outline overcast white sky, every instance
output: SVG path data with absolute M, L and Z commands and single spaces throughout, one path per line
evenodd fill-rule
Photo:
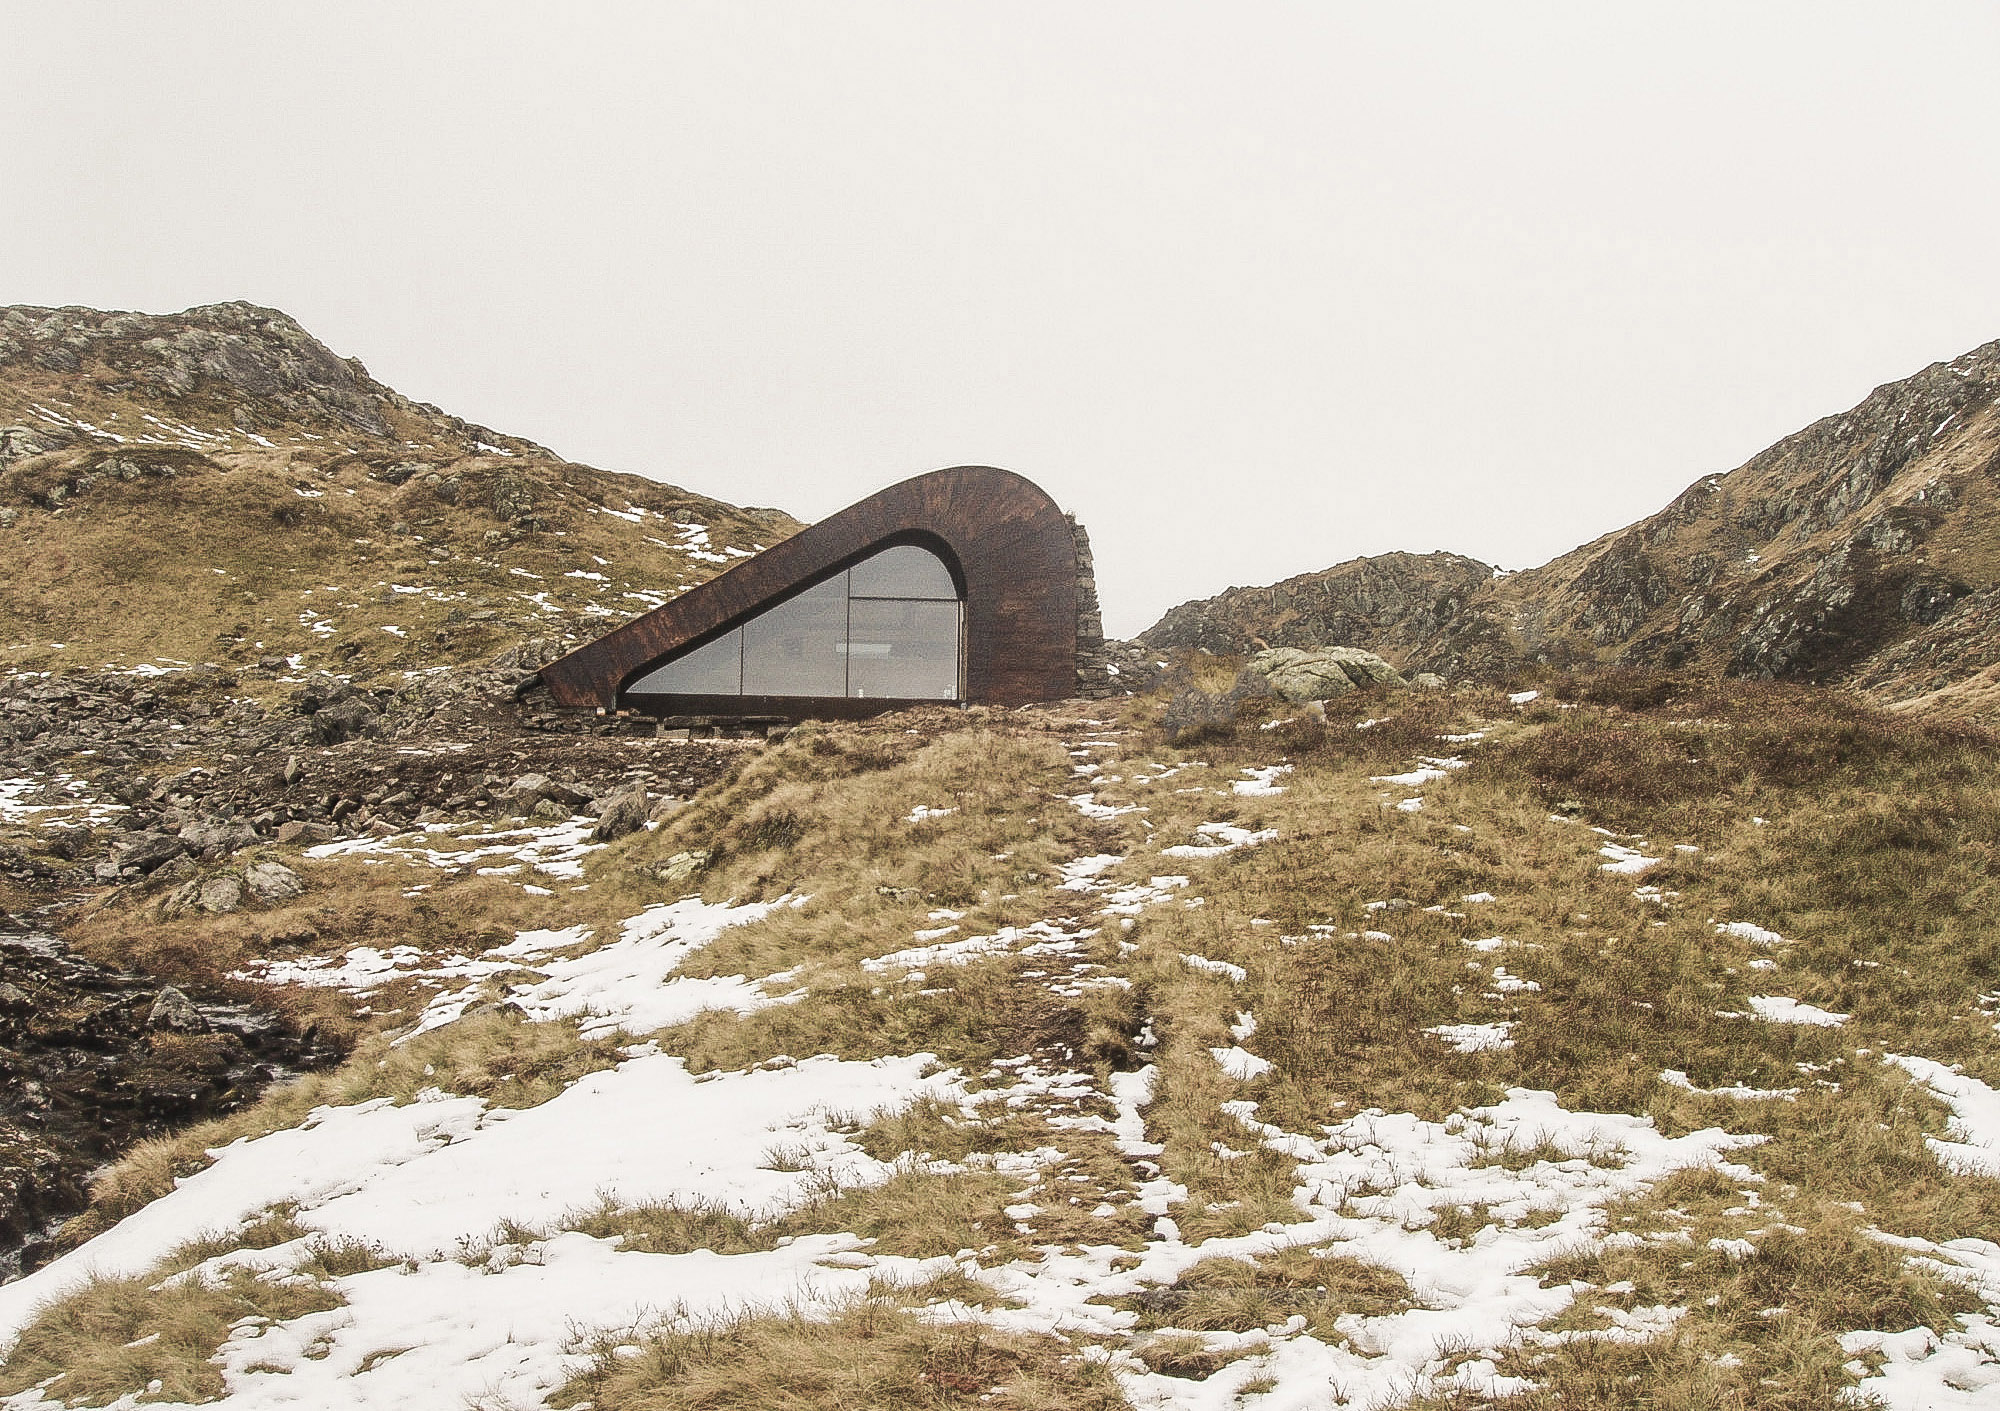
M 1092 529 L 1108 630 L 1133 634 L 1176 602 L 1392 549 L 1445 548 L 1524 568 L 1657 508 L 1683 486 L 1915 369 L 2000 335 L 2000 6 L 1977 4 L 1146 4 L 742 3 L 0 5 L 8 49 L 0 302 L 171 310 L 238 297 L 279 307 L 397 389 L 589 462 L 816 519 L 902 476 L 953 463 L 1002 464 L 1039 481 Z

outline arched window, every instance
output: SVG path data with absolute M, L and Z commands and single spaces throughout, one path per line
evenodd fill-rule
M 652 668 L 625 688 L 629 696 L 846 697 L 891 700 L 955 700 L 961 697 L 962 602 L 950 571 L 935 552 L 907 543 L 881 550 L 827 579 L 771 605 L 724 634 Z

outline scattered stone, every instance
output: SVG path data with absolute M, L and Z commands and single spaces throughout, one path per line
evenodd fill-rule
M 1433 672 L 1421 672 L 1410 678 L 1410 684 L 1413 689 L 1433 692 L 1446 690 L 1446 682 L 1442 676 Z
M 156 832 L 140 831 L 125 834 L 111 847 L 108 857 L 96 868 L 99 880 L 116 881 L 129 871 L 141 875 L 150 873 L 168 861 L 185 853 L 188 847 L 180 838 Z
M 671 885 L 685 882 L 705 870 L 712 856 L 708 850 L 692 850 L 675 853 L 656 866 L 653 873 L 661 883 Z
M 373 733 L 380 719 L 379 714 L 361 699 L 351 697 L 314 712 L 311 718 L 315 734 L 322 743 L 335 744 Z
M 274 861 L 259 861 L 252 864 L 243 871 L 244 883 L 258 900 L 267 904 L 276 904 L 302 895 L 306 889 L 304 880 L 292 869 Z
M 592 833 L 593 841 L 608 842 L 627 835 L 642 828 L 647 820 L 647 794 L 643 784 L 633 784 L 601 801 L 602 807 Z
M 209 878 L 200 883 L 196 903 L 203 911 L 217 915 L 232 913 L 240 908 L 244 900 L 245 888 L 242 879 L 231 873 L 224 873 Z
M 673 796 L 668 796 L 659 800 L 653 807 L 649 815 L 649 821 L 663 823 L 670 819 L 673 815 L 687 806 L 687 800 Z
M 27 1011 L 33 1007 L 33 1000 L 25 991 L 9 982 L 0 981 L 0 1012 L 18 1013 Z
M 210 1027 L 184 992 L 169 984 L 159 991 L 148 1012 L 145 1023 L 148 1029 L 167 1029 L 183 1033 L 197 1033 L 206 1031 Z
M 200 854 L 216 853 L 226 855 L 259 842 L 256 831 L 249 824 L 235 820 L 216 818 L 203 818 L 189 822 L 179 830 L 179 838 L 189 852 Z

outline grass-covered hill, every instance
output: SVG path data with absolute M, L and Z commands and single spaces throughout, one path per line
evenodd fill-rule
M 337 357 L 279 311 L 227 303 L 163 316 L 78 309 L 0 308 L 0 616 L 0 662 L 21 670 L 214 663 L 227 667 L 280 657 L 363 677 L 477 661 L 521 640 L 581 638 L 634 616 L 799 527 L 780 511 L 747 509 L 652 481 L 574 464 L 539 446 L 450 416 L 375 382 L 358 362 Z
M 274 849 L 307 889 L 226 924 L 289 940 L 235 962 L 261 982 L 309 987 L 350 1009 L 363 1035 L 351 1057 L 215 1123 L 139 1147 L 104 1174 L 71 1237 L 94 1239 L 0 1293 L 0 1405 L 804 1407 L 1986 1407 L 2000 1390 L 2000 945 L 1995 939 L 2000 743 L 1980 730 L 1878 711 L 1812 687 L 1655 674 L 1550 680 L 1539 692 L 1357 693 L 1318 712 L 1262 700 L 1235 724 L 1167 745 L 1158 698 L 1005 712 L 928 710 L 791 733 L 633 834 L 597 843 L 559 813 Z M 157 925 L 158 892 L 113 893 L 87 922 L 95 945 Z M 325 917 L 362 909 L 401 943 L 354 944 Z

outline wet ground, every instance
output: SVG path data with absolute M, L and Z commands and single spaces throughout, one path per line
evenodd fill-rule
M 339 1057 L 312 1033 L 294 1034 L 276 1019 L 216 996 L 172 990 L 154 979 L 93 964 L 69 952 L 57 939 L 0 913 L 0 1283 L 37 1266 L 47 1252 L 46 1243 L 62 1220 L 84 1208 L 92 1173 L 134 1143 L 246 1105 L 270 1082 Z

